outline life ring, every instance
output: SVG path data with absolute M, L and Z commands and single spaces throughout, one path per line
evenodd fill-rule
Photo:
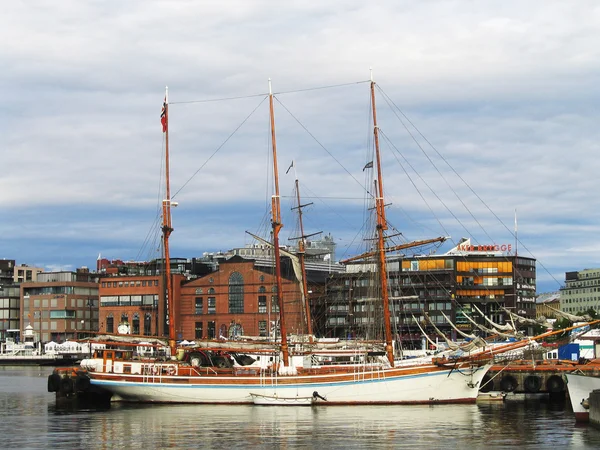
M 61 376 L 56 373 L 52 373 L 52 374 L 48 376 L 48 382 L 47 386 L 48 392 L 58 392 L 60 388 L 60 381 L 61 381 L 60 377 Z
M 159 375 L 160 373 L 160 368 L 157 364 L 150 366 L 150 372 L 154 375 Z
M 524 387 L 527 392 L 532 393 L 537 393 L 541 389 L 542 383 L 541 379 L 539 376 L 535 375 L 528 375 L 524 380 Z
M 516 390 L 518 383 L 515 377 L 511 375 L 505 375 L 500 382 L 500 386 L 502 391 L 509 392 L 513 392 Z
M 171 376 L 175 375 L 177 371 L 175 366 L 168 366 L 166 369 L 167 375 Z
M 557 375 L 552 375 L 552 376 L 548 378 L 546 382 L 546 386 L 547 390 L 551 393 L 556 393 L 565 391 L 564 390 L 565 384 L 561 376 Z

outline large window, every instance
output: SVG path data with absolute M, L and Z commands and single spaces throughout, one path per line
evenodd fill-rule
M 195 314 L 203 314 L 203 297 L 196 297 L 195 300 Z
M 208 297 L 208 303 L 207 307 L 208 307 L 207 313 L 210 314 L 216 314 L 216 298 L 214 297 Z
M 258 322 L 259 334 L 259 336 L 267 336 L 267 321 L 263 320 Z
M 229 313 L 235 314 L 244 312 L 244 281 L 242 275 L 238 272 L 233 272 L 229 278 Z
M 140 320 L 138 312 L 133 314 L 132 325 L 132 329 L 131 333 L 135 335 L 139 335 L 140 333 Z
M 114 333 L 114 318 L 112 314 L 111 314 L 106 317 L 106 332 L 109 333 Z
M 258 313 L 267 313 L 267 296 L 265 295 L 259 295 L 258 298 Z
M 203 337 L 203 323 L 201 322 L 195 322 L 195 339 L 202 339 Z
M 208 326 L 207 333 L 208 331 L 207 337 L 210 339 L 214 339 L 216 336 L 216 322 L 214 321 L 210 321 L 208 322 Z
M 152 318 L 151 314 L 147 313 L 146 313 L 144 317 L 144 335 L 151 335 Z

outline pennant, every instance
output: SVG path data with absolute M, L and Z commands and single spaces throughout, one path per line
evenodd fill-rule
M 366 169 L 373 168 L 373 161 L 368 162 L 365 166 L 364 166 L 362 170 L 365 171 Z
M 162 130 L 164 134 L 167 130 L 167 109 L 166 96 L 162 107 L 160 118 L 162 126 Z
M 286 171 L 286 174 L 288 174 L 288 173 L 294 165 L 294 162 L 293 159 L 290 165 Z

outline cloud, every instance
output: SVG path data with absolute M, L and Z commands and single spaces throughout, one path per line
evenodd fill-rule
M 146 257 L 155 246 L 146 238 L 157 218 L 164 146 L 158 118 L 166 84 L 170 91 L 171 185 L 180 206 L 174 214 L 173 248 L 179 257 L 244 245 L 246 229 L 256 229 L 267 218 L 270 197 L 268 107 L 263 95 L 270 77 L 277 96 L 275 107 L 280 171 L 294 158 L 303 192 L 315 203 L 306 219 L 316 231 L 332 232 L 343 251 L 352 252 L 362 240 L 364 194 L 373 189 L 362 167 L 373 158 L 367 83 L 371 66 L 379 88 L 377 100 L 389 220 L 410 240 L 449 233 L 457 239 L 467 234 L 480 241 L 512 241 L 513 211 L 518 210 L 520 239 L 559 282 L 567 271 L 595 265 L 589 244 L 597 231 L 599 203 L 597 196 L 598 141 L 600 7 L 593 1 L 581 1 L 577 7 L 558 1 L 479 3 L 460 1 L 383 1 L 376 4 L 345 0 L 276 3 L 265 1 L 194 2 L 195 1 L 13 2 L 5 5 L 0 21 L 1 57 L 5 104 L 0 113 L 1 154 L 0 206 L 6 214 L 1 226 L 3 257 L 52 266 L 93 266 L 97 254 L 124 259 Z M 281 196 L 292 197 L 294 176 L 281 174 Z M 541 286 L 556 289 L 556 281 L 537 272 Z M 291 212 L 286 212 L 284 233 L 293 230 Z M 192 103 L 187 101 L 242 97 L 238 100 Z M 306 89 L 342 84 L 334 89 Z M 396 107 L 418 128 L 413 129 Z

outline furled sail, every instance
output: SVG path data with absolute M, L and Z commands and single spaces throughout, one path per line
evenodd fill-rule
M 469 339 L 476 339 L 477 337 L 476 335 L 470 334 L 465 333 L 457 328 L 453 322 L 442 312 L 440 311 L 441 313 L 446 319 L 453 329 L 459 333 L 462 336 Z
M 587 314 L 582 316 L 573 315 L 560 310 L 554 308 L 548 305 L 544 305 L 548 308 L 552 310 L 558 315 L 572 322 L 574 322 L 583 321 L 588 322 L 592 320 L 592 318 L 588 315 Z
M 514 332 L 515 331 L 512 325 L 508 323 L 504 325 L 498 324 L 489 319 L 474 303 L 473 306 L 484 318 L 494 329 L 504 331 L 510 332 Z

